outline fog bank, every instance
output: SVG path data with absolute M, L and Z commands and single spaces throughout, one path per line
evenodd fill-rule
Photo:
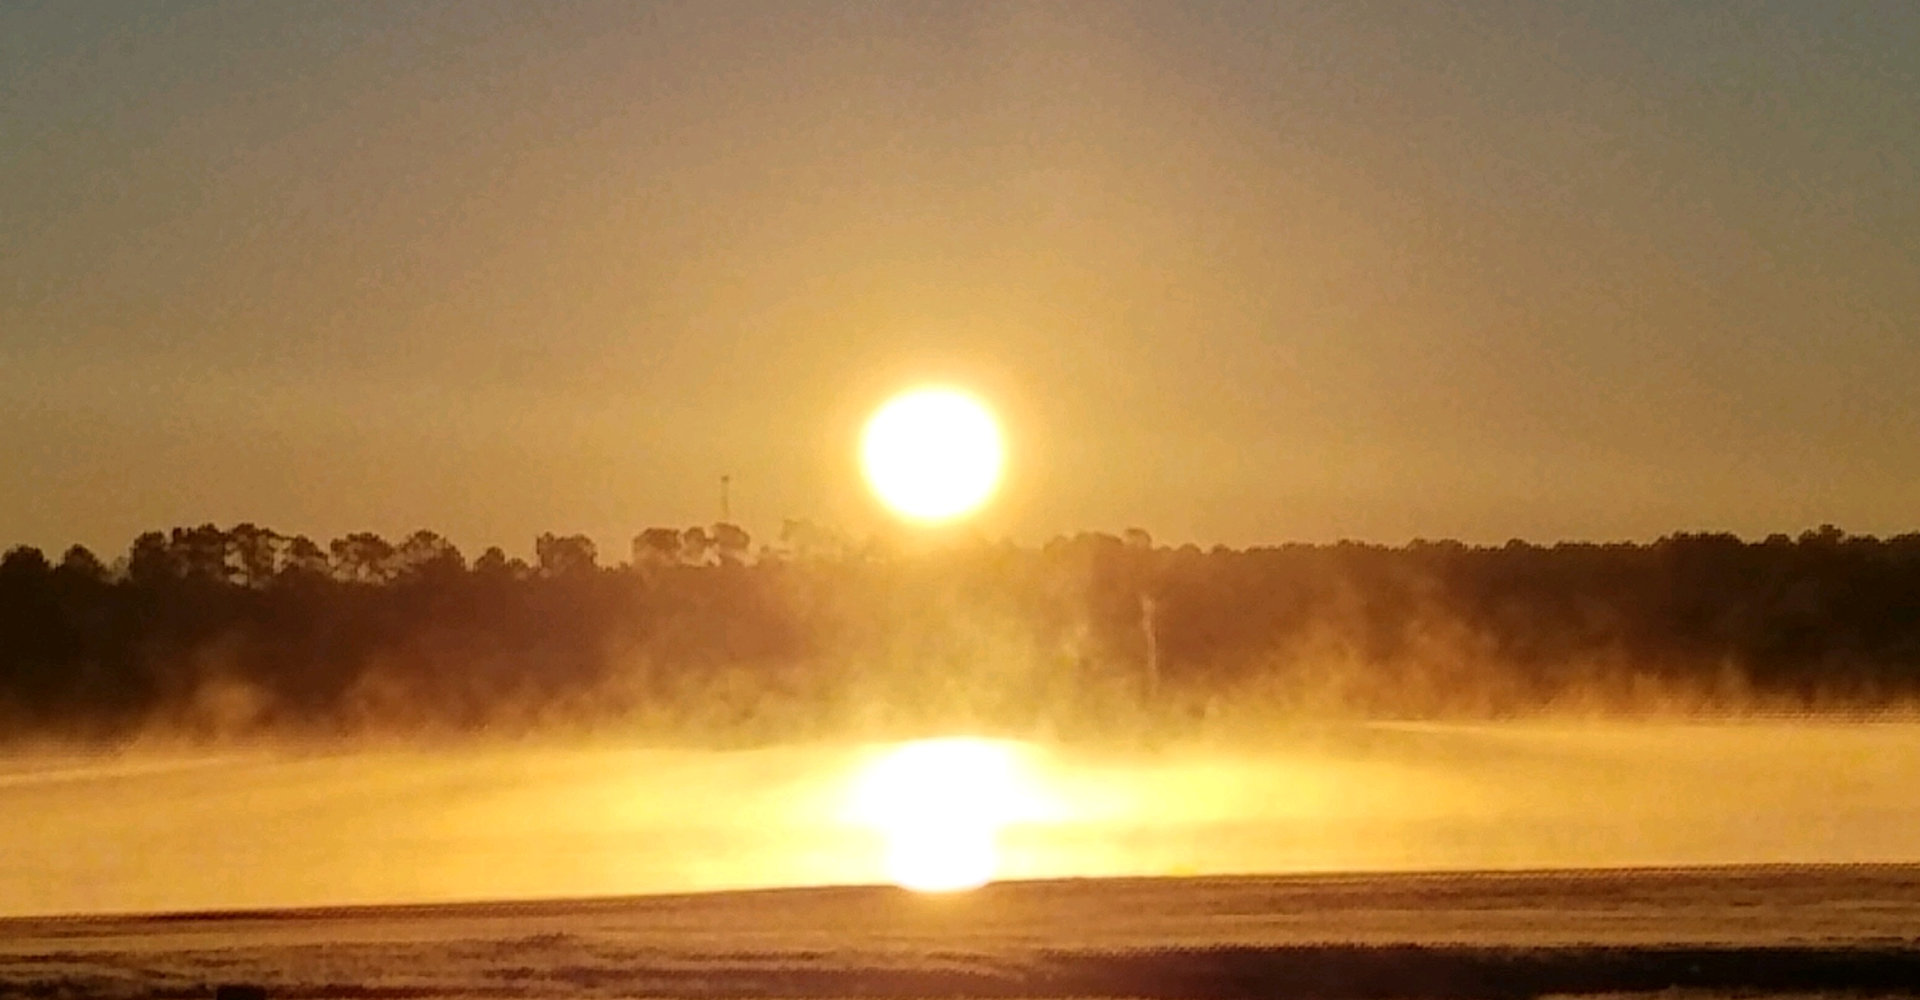
M 883 882 L 877 836 L 848 820 L 843 807 L 862 768 L 885 746 L 822 742 L 727 751 L 557 744 L 303 754 L 289 751 L 15 758 L 0 768 L 0 905 L 8 915 L 614 895 L 733 888 Z M 1002 831 L 1000 878 L 1194 874 L 1919 861 L 1920 725 L 1795 722 L 1735 723 L 1321 724 L 1274 731 L 1260 751 L 1196 741 L 1140 751 L 1019 743 L 1019 760 L 1057 809 Z

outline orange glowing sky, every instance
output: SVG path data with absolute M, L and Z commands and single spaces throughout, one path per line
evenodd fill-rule
M 899 385 L 930 379 L 965 384 L 997 404 L 1011 439 L 1006 486 L 979 528 L 1020 538 L 1139 524 L 1165 540 L 1649 537 L 1673 530 L 1795 531 L 1826 520 L 1863 533 L 1911 530 L 1920 489 L 1920 8 L 1900 3 L 1586 4 L 530 4 L 15 4 L 0 14 L 0 541 L 120 549 L 146 527 L 248 520 L 315 535 L 434 526 L 462 544 L 523 546 L 538 531 L 587 531 L 615 554 L 641 526 L 712 521 L 718 475 L 732 474 L 737 518 L 762 536 L 796 516 L 859 528 L 873 514 L 853 462 L 864 414 Z

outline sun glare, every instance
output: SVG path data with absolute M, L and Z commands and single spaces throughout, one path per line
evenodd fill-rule
M 861 439 L 861 463 L 870 486 L 886 506 L 903 517 L 920 522 L 945 522 L 976 510 L 986 502 L 1000 481 L 1004 452 L 1001 431 L 992 413 L 980 400 L 965 392 L 947 388 L 920 388 L 893 397 L 869 418 Z
M 885 877 L 902 887 L 923 892 L 948 892 L 979 887 L 995 878 L 1000 864 L 999 836 L 1006 826 L 1044 816 L 1046 803 L 1027 771 L 1015 745 L 977 738 L 950 738 L 910 742 L 894 747 L 872 761 L 857 778 L 851 802 L 850 819 L 877 832 L 882 840 Z

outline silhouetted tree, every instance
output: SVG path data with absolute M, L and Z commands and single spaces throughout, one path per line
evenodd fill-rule
M 541 575 L 551 577 L 574 576 L 592 572 L 596 567 L 597 554 L 595 544 L 584 535 L 557 536 L 549 533 L 540 535 L 536 540 L 535 548 L 536 562 Z
M 329 544 L 334 575 L 339 579 L 350 582 L 372 584 L 389 581 L 397 575 L 394 547 L 376 533 L 352 533 Z
M 94 582 L 105 581 L 107 574 L 107 569 L 93 552 L 83 545 L 75 544 L 67 549 L 63 555 L 58 570 L 71 577 Z
M 286 540 L 282 573 L 296 577 L 324 577 L 331 571 L 327 553 L 311 539 L 303 535 L 296 535 Z
M 227 534 L 213 524 L 206 524 L 193 528 L 175 528 L 169 534 L 168 545 L 175 570 L 182 577 L 205 584 L 229 582 Z
M 51 572 L 51 566 L 42 551 L 36 547 L 21 545 L 8 549 L 0 559 L 0 577 L 19 586 L 30 586 Z
M 1566 705 L 1625 710 L 1656 696 L 1683 705 L 1874 708 L 1920 699 L 1920 532 L 1880 541 L 1829 527 L 1750 543 L 1728 534 L 1680 533 L 1646 544 L 1471 545 L 1420 540 L 1400 548 L 1354 543 L 1245 549 L 1155 546 L 1144 530 L 1064 536 L 1036 549 L 981 543 L 932 552 L 861 551 L 823 528 L 786 526 L 780 553 L 748 561 L 749 540 L 738 526 L 648 530 L 635 539 L 636 574 L 600 573 L 588 538 L 545 534 L 534 545 L 539 572 L 491 547 L 468 569 L 450 541 L 422 529 L 393 546 L 369 532 L 345 536 L 323 550 L 311 540 L 248 524 L 142 533 L 117 573 L 76 545 L 54 567 L 40 550 L 20 545 L 0 554 L 0 734 L 110 740 L 157 722 L 205 719 L 209 683 L 249 693 L 225 724 L 336 734 L 370 726 L 461 728 L 532 726 L 555 716 L 586 721 L 627 713 L 700 732 L 798 733 L 853 707 L 939 724 L 1022 726 L 1047 713 L 1082 713 L 1095 726 L 1122 700 L 1176 717 L 1238 704 L 1404 715 L 1516 713 Z
M 711 543 L 721 562 L 730 565 L 737 565 L 747 561 L 751 548 L 751 537 L 744 529 L 734 524 L 722 522 L 712 526 Z
M 780 543 L 790 557 L 800 562 L 838 561 L 847 559 L 854 549 L 849 540 L 839 532 L 805 519 L 788 519 L 783 522 L 780 534 Z
M 680 561 L 690 565 L 700 565 L 706 563 L 713 549 L 713 541 L 703 528 L 696 526 L 685 529 L 681 536 Z
M 644 529 L 632 542 L 632 559 L 636 566 L 662 566 L 675 564 L 679 561 L 681 549 L 681 536 L 677 529 L 662 527 Z
M 507 556 L 500 547 L 488 547 L 473 564 L 473 569 L 476 574 L 485 577 L 497 579 L 511 579 L 521 575 L 514 572 Z
M 133 582 L 147 588 L 156 588 L 168 580 L 176 578 L 181 574 L 166 536 L 160 532 L 146 532 L 138 536 L 131 545 L 128 561 L 128 575 Z
M 396 550 L 395 557 L 401 575 L 414 578 L 447 579 L 466 571 L 466 563 L 458 548 L 437 533 L 423 529 L 414 532 L 401 542 Z
M 225 535 L 226 552 L 223 562 L 228 567 L 229 577 L 247 586 L 260 587 L 270 582 L 276 574 L 285 540 L 276 533 L 249 523 L 243 523 L 229 530 Z

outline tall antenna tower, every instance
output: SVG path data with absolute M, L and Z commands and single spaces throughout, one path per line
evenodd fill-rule
M 731 475 L 724 474 L 719 477 L 720 487 L 720 523 L 732 523 L 730 505 L 730 489 Z

